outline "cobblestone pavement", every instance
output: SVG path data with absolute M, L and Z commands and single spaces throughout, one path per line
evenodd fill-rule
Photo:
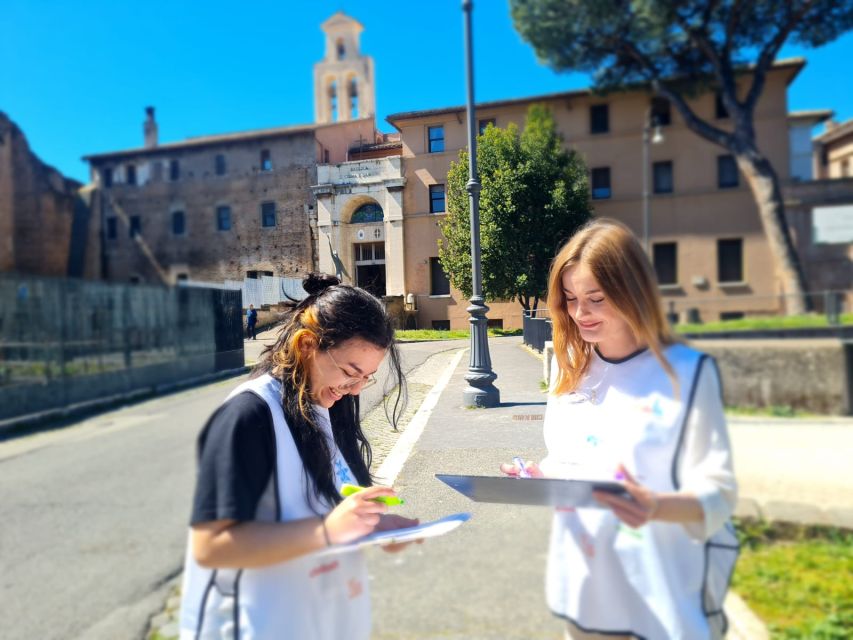
M 460 348 L 440 352 L 430 357 L 406 375 L 407 399 L 405 410 L 400 418 L 398 431 L 393 429 L 386 413 L 390 413 L 393 408 L 390 404 L 396 395 L 396 389 L 386 396 L 386 402 L 378 405 L 362 419 L 362 428 L 368 440 L 372 445 L 373 457 L 372 469 L 377 470 L 398 440 L 432 388 L 436 383 L 439 377 L 465 343 L 460 341 Z M 163 611 L 152 618 L 147 638 L 151 640 L 173 640 L 179 637 L 178 619 L 180 606 L 180 575 L 173 582 Z

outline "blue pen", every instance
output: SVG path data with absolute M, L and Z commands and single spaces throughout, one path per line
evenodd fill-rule
M 520 457 L 517 456 L 513 458 L 513 463 L 517 466 L 519 470 L 518 477 L 523 478 L 529 478 L 531 477 L 523 461 Z

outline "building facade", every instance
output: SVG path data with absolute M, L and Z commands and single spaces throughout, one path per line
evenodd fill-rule
M 374 139 L 374 122 L 371 117 L 346 122 L 289 127 L 191 139 L 162 145 L 150 139 L 148 147 L 88 156 L 97 190 L 96 213 L 102 220 L 108 280 L 175 283 L 180 280 L 219 282 L 263 275 L 299 277 L 316 267 L 317 239 L 314 232 L 316 214 L 310 188 L 316 181 L 319 163 L 345 161 L 349 147 L 361 139 Z
M 842 123 L 831 121 L 827 122 L 825 132 L 814 139 L 815 153 L 815 174 L 817 179 L 829 179 L 853 177 L 853 118 Z
M 405 183 L 400 156 L 345 162 L 338 165 L 323 165 L 318 168 L 318 183 L 312 189 L 317 201 L 317 219 L 319 242 L 319 267 L 321 271 L 340 274 L 347 281 L 366 289 L 378 296 L 401 297 L 406 293 L 402 193 Z
M 668 309 L 686 319 L 706 321 L 783 312 L 784 307 L 769 248 L 752 194 L 730 154 L 689 131 L 674 107 L 642 90 L 599 96 L 584 90 L 479 104 L 475 113 L 481 130 L 490 122 L 501 128 L 513 122 L 523 127 L 528 106 L 537 102 L 549 107 L 567 146 L 579 152 L 589 167 L 591 194 L 595 215 L 616 218 L 643 236 L 643 129 L 649 115 L 659 127 L 658 143 L 649 145 L 649 205 L 650 251 Z M 406 290 L 417 298 L 419 325 L 462 329 L 468 324 L 467 302 L 456 289 L 449 288 L 438 263 L 439 221 L 444 215 L 444 186 L 449 166 L 467 144 L 465 110 L 459 107 L 392 114 L 386 120 L 400 132 L 403 148 L 405 186 L 403 196 Z M 777 62 L 767 77 L 766 88 L 756 108 L 755 121 L 758 143 L 785 183 L 789 180 L 791 163 L 786 89 L 806 63 L 800 59 Z M 712 91 L 690 100 L 693 110 L 722 128 L 730 127 L 728 116 Z M 520 327 L 521 309 L 518 303 L 490 302 L 490 320 L 506 327 Z

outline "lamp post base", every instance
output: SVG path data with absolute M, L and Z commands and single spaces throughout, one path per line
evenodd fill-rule
M 465 407 L 474 408 L 492 408 L 500 405 L 500 391 L 490 382 L 482 387 L 475 387 L 470 384 L 463 391 L 463 402 Z
M 497 377 L 492 368 L 488 345 L 487 319 L 485 314 L 489 311 L 481 296 L 475 296 L 470 299 L 471 304 L 467 309 L 470 315 L 469 321 L 471 333 L 469 369 L 465 376 L 468 385 L 463 392 L 463 402 L 465 407 L 491 408 L 500 405 L 500 391 L 492 384 Z

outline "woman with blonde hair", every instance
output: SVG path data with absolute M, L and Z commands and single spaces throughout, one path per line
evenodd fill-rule
M 185 566 L 180 627 L 181 640 L 302 638 L 311 640 L 368 639 L 371 627 L 367 569 L 360 550 L 325 556 L 317 554 L 331 545 L 349 542 L 374 531 L 407 527 L 418 521 L 385 513 L 388 507 L 375 499 L 395 495 L 391 488 L 371 485 L 371 450 L 359 424 L 359 393 L 374 381 L 374 375 L 387 355 L 399 389 L 403 383 L 392 322 L 381 302 L 362 289 L 342 284 L 335 277 L 312 274 L 302 283 L 308 295 L 289 312 L 276 343 L 266 351 L 252 378 L 236 388 L 210 419 L 198 439 L 198 470 Z M 369 487 L 344 499 L 339 493 L 344 482 Z
M 550 271 L 548 296 L 555 354 L 544 425 L 548 455 L 539 465 L 528 464 L 530 476 L 622 481 L 629 497 L 595 492 L 601 508 L 558 508 L 553 521 L 547 573 L 547 599 L 552 612 L 568 621 L 568 638 L 625 638 L 702 640 L 723 637 L 726 625 L 722 602 L 739 548 L 729 520 L 735 505 L 737 490 L 721 396 L 719 376 L 712 358 L 678 342 L 665 321 L 654 272 L 636 237 L 620 222 L 599 218 L 581 229 L 556 255 Z M 514 465 L 502 465 L 503 472 L 516 476 L 520 470 Z

